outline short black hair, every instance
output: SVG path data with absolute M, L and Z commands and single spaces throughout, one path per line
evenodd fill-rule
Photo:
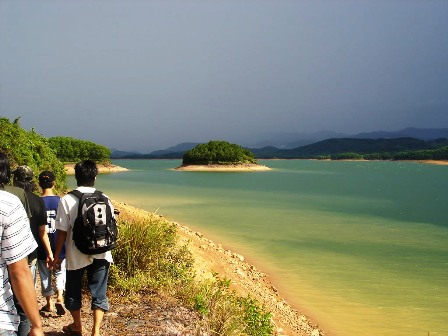
M 85 161 L 78 162 L 75 166 L 74 168 L 75 172 L 75 178 L 77 181 L 77 186 L 87 186 L 89 187 L 94 186 L 95 179 L 98 173 L 98 169 L 96 164 L 94 161 L 90 160 L 83 160 Z
M 43 189 L 49 189 L 54 187 L 55 181 L 55 175 L 50 171 L 44 171 L 40 173 L 38 178 L 39 182 L 39 186 Z

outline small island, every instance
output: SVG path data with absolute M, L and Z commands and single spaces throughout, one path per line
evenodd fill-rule
M 235 144 L 231 144 L 225 141 L 211 141 L 206 144 L 200 144 L 185 153 L 183 157 L 182 165 L 174 169 L 176 170 L 189 171 L 237 171 L 241 172 L 262 171 L 270 170 L 270 168 L 266 166 L 258 164 L 253 153 L 249 150 Z

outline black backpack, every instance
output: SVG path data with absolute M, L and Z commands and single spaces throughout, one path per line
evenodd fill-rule
M 76 247 L 83 253 L 89 255 L 104 253 L 115 248 L 117 239 L 118 232 L 116 220 L 109 200 L 102 192 L 97 190 L 92 193 L 82 193 L 76 189 L 68 193 L 75 195 L 79 200 L 78 214 L 75 220 L 73 230 L 73 239 Z

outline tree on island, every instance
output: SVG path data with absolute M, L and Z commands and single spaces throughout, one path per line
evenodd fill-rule
M 250 150 L 242 148 L 241 146 L 235 144 L 231 144 L 225 141 L 211 141 L 206 144 L 200 144 L 188 151 L 183 156 L 183 160 L 182 165 L 224 165 L 247 164 L 256 164 L 255 155 Z

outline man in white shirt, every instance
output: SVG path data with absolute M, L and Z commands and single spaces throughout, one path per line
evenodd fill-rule
M 18 197 L 0 189 L 0 282 L 2 285 L 2 292 L 0 296 L 0 335 L 14 335 L 19 325 L 20 319 L 14 306 L 12 297 L 13 295 L 11 285 L 14 289 L 14 292 L 31 323 L 30 336 L 43 336 L 42 322 L 40 317 L 36 294 L 32 275 L 28 266 L 27 256 L 36 249 L 37 245 L 30 230 L 28 219 L 24 208 Z
M 57 238 L 55 250 L 53 267 L 57 268 L 61 261 L 59 257 L 60 252 L 65 241 L 66 244 L 66 289 L 64 301 L 66 309 L 71 313 L 74 322 L 64 327 L 63 331 L 72 335 L 82 335 L 81 308 L 82 304 L 81 299 L 81 280 L 84 272 L 87 272 L 88 283 L 92 298 L 93 321 L 92 336 L 100 336 L 100 327 L 104 316 L 104 312 L 109 310 L 108 300 L 106 295 L 109 270 L 110 263 L 114 262 L 110 251 L 104 253 L 92 255 L 88 255 L 81 253 L 75 245 L 73 238 L 73 228 L 75 220 L 78 214 L 79 199 L 72 194 L 68 194 L 61 199 L 58 207 L 56 220 Z M 75 177 L 77 181 L 78 190 L 83 193 L 92 193 L 95 191 L 94 184 L 98 170 L 95 162 L 88 160 L 75 164 Z

